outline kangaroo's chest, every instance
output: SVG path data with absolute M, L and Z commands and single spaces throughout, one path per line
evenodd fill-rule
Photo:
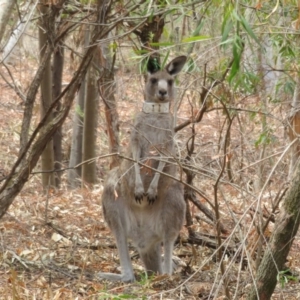
M 141 148 L 147 148 L 148 151 L 153 151 L 155 154 L 155 149 L 159 151 L 161 147 L 162 148 L 169 148 L 173 143 L 173 119 L 172 115 L 155 114 L 151 115 L 141 114 L 136 117 L 131 136 L 131 142 L 134 144 L 139 144 Z

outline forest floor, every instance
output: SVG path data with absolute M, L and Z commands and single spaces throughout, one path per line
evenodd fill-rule
M 183 228 L 180 235 L 182 240 L 175 246 L 174 255 L 180 263 L 173 276 L 160 275 L 146 278 L 138 256 L 133 247 L 130 247 L 134 270 L 138 281 L 130 284 L 116 283 L 101 280 L 96 276 L 99 271 L 119 272 L 118 254 L 113 237 L 103 219 L 100 200 L 101 196 L 103 179 L 107 170 L 107 161 L 97 160 L 99 182 L 93 189 L 87 186 L 70 191 L 66 185 L 66 171 L 62 176 L 62 188 L 43 191 L 40 174 L 33 174 L 0 222 L 0 299 L 225 299 L 220 272 L 220 265 L 216 258 L 216 252 L 212 246 L 192 245 L 187 242 L 187 229 Z M 231 185 L 224 184 L 222 192 L 230 201 L 220 200 L 221 219 L 228 232 L 221 235 L 228 250 L 224 259 L 232 299 L 244 299 L 252 283 L 250 270 L 255 270 L 255 255 L 246 258 L 241 247 L 241 239 L 236 238 L 236 221 L 226 210 L 233 212 L 239 221 L 246 210 L 242 200 L 243 194 Z M 23 112 L 23 103 L 0 77 L 0 176 L 5 177 L 16 159 L 19 146 L 19 135 Z M 298 233 L 287 261 L 291 273 L 282 275 L 272 299 L 300 300 L 300 286 L 299 282 L 300 266 L 300 237 Z M 119 107 L 122 132 L 120 145 L 127 147 L 129 124 L 141 95 L 141 80 L 138 80 L 132 91 L 127 87 L 132 86 L 132 76 L 125 72 L 119 77 L 126 89 L 119 88 L 118 92 L 122 100 Z M 211 148 L 217 143 L 218 137 L 215 133 L 220 131 L 222 117 L 216 111 L 212 111 L 197 125 L 202 149 L 200 161 L 204 162 L 207 158 L 214 159 Z M 202 217 L 197 208 L 192 206 L 191 213 L 200 220 L 193 226 L 194 231 L 202 234 L 215 242 L 215 227 Z M 14 78 L 24 86 L 28 86 L 34 67 L 28 62 L 10 68 Z M 100 105 L 99 117 L 99 155 L 106 154 L 108 150 L 104 130 L 103 105 Z M 249 210 L 243 218 L 243 225 L 247 230 L 247 241 L 251 246 L 251 241 L 256 238 L 252 220 L 253 216 Z M 66 159 L 71 138 L 71 116 L 64 127 L 64 148 Z M 212 198 L 213 192 L 211 181 L 201 176 L 198 185 Z M 277 175 L 267 192 L 274 197 L 283 178 Z M 179 122 L 189 115 L 189 106 L 187 102 L 180 110 Z M 39 107 L 37 103 L 32 124 L 37 124 Z M 178 135 L 179 144 L 187 134 L 189 128 Z M 233 137 L 236 131 L 232 130 L 232 140 L 238 144 L 238 137 Z M 273 228 L 271 224 L 266 235 L 266 240 Z M 278 139 L 283 143 L 284 136 L 278 134 Z M 286 177 L 286 170 L 283 165 L 282 176 Z M 200 201 L 205 204 L 205 200 L 199 197 Z M 250 127 L 246 129 L 250 132 L 254 129 Z M 7 73 L 3 66 L 1 72 Z M 248 149 L 249 155 L 255 155 Z

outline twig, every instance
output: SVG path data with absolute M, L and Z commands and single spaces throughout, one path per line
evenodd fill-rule
M 49 198 L 49 188 L 48 186 L 46 198 L 45 209 L 45 222 L 47 225 L 48 219 L 48 212 Z
M 205 112 L 207 111 L 208 107 L 206 104 L 206 100 L 207 96 L 211 91 L 212 89 L 224 81 L 233 63 L 234 59 L 232 59 L 229 63 L 220 80 L 215 80 L 211 83 L 209 87 L 205 87 L 206 79 L 206 74 L 204 74 L 204 82 L 202 90 L 200 96 L 200 103 L 202 103 L 202 107 L 201 108 L 198 112 L 195 118 L 193 116 L 188 120 L 182 123 L 175 127 L 175 132 L 179 131 L 186 127 L 187 126 L 192 123 L 199 123 L 202 119 L 204 115 Z
M 212 211 L 209 209 L 203 204 L 198 200 L 194 194 L 190 194 L 189 196 L 189 200 L 196 206 L 197 206 L 199 210 L 203 212 L 208 218 L 214 222 L 216 222 L 216 218 Z M 221 232 L 225 234 L 229 232 L 228 231 L 224 226 L 220 220 L 219 223 Z
M 217 238 L 219 247 L 218 252 L 218 257 L 220 264 L 221 272 L 224 279 L 224 289 L 227 299 L 231 299 L 229 290 L 228 285 L 228 279 L 226 275 L 225 268 L 221 246 L 222 244 L 221 237 L 220 232 L 221 234 L 220 222 L 219 224 L 220 218 L 219 206 L 218 197 L 218 186 L 221 178 L 225 170 L 226 166 L 226 160 L 227 146 L 227 141 L 229 137 L 232 123 L 232 119 L 230 116 L 228 109 L 227 109 L 225 104 L 220 100 L 220 102 L 222 105 L 229 121 L 228 127 L 226 133 L 224 147 L 224 157 L 221 171 L 214 185 L 215 212 L 216 218 L 216 224 Z

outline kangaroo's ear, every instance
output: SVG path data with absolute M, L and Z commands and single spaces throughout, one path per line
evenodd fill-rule
M 182 69 L 187 60 L 187 57 L 185 56 L 178 56 L 169 63 L 165 68 L 165 69 L 169 74 L 173 76 L 179 73 Z
M 158 59 L 155 57 L 150 57 L 148 60 L 147 65 L 147 69 L 150 74 L 152 74 L 160 70 L 161 70 L 161 68 L 159 64 Z

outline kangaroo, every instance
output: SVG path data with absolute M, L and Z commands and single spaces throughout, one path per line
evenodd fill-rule
M 148 274 L 164 273 L 172 274 L 172 253 L 174 243 L 184 222 L 185 212 L 185 204 L 182 185 L 170 177 L 159 173 L 163 172 L 175 177 L 176 171 L 176 165 L 170 161 L 175 154 L 174 143 L 173 117 L 170 111 L 170 102 L 175 96 L 175 89 L 174 76 L 180 72 L 186 61 L 186 56 L 179 56 L 171 61 L 163 70 L 154 71 L 152 67 L 148 65 L 148 75 L 145 86 L 143 109 L 136 115 L 131 133 L 131 141 L 128 154 L 133 160 L 124 160 L 119 167 L 112 169 L 107 176 L 102 196 L 102 202 L 104 217 L 116 240 L 121 266 L 121 274 L 99 272 L 99 277 L 114 281 L 133 282 L 135 278 L 130 258 L 127 241 L 129 238 L 137 250 Z M 162 243 L 164 248 L 164 261 L 162 264 L 161 253 Z M 140 167 L 139 163 L 145 165 Z

